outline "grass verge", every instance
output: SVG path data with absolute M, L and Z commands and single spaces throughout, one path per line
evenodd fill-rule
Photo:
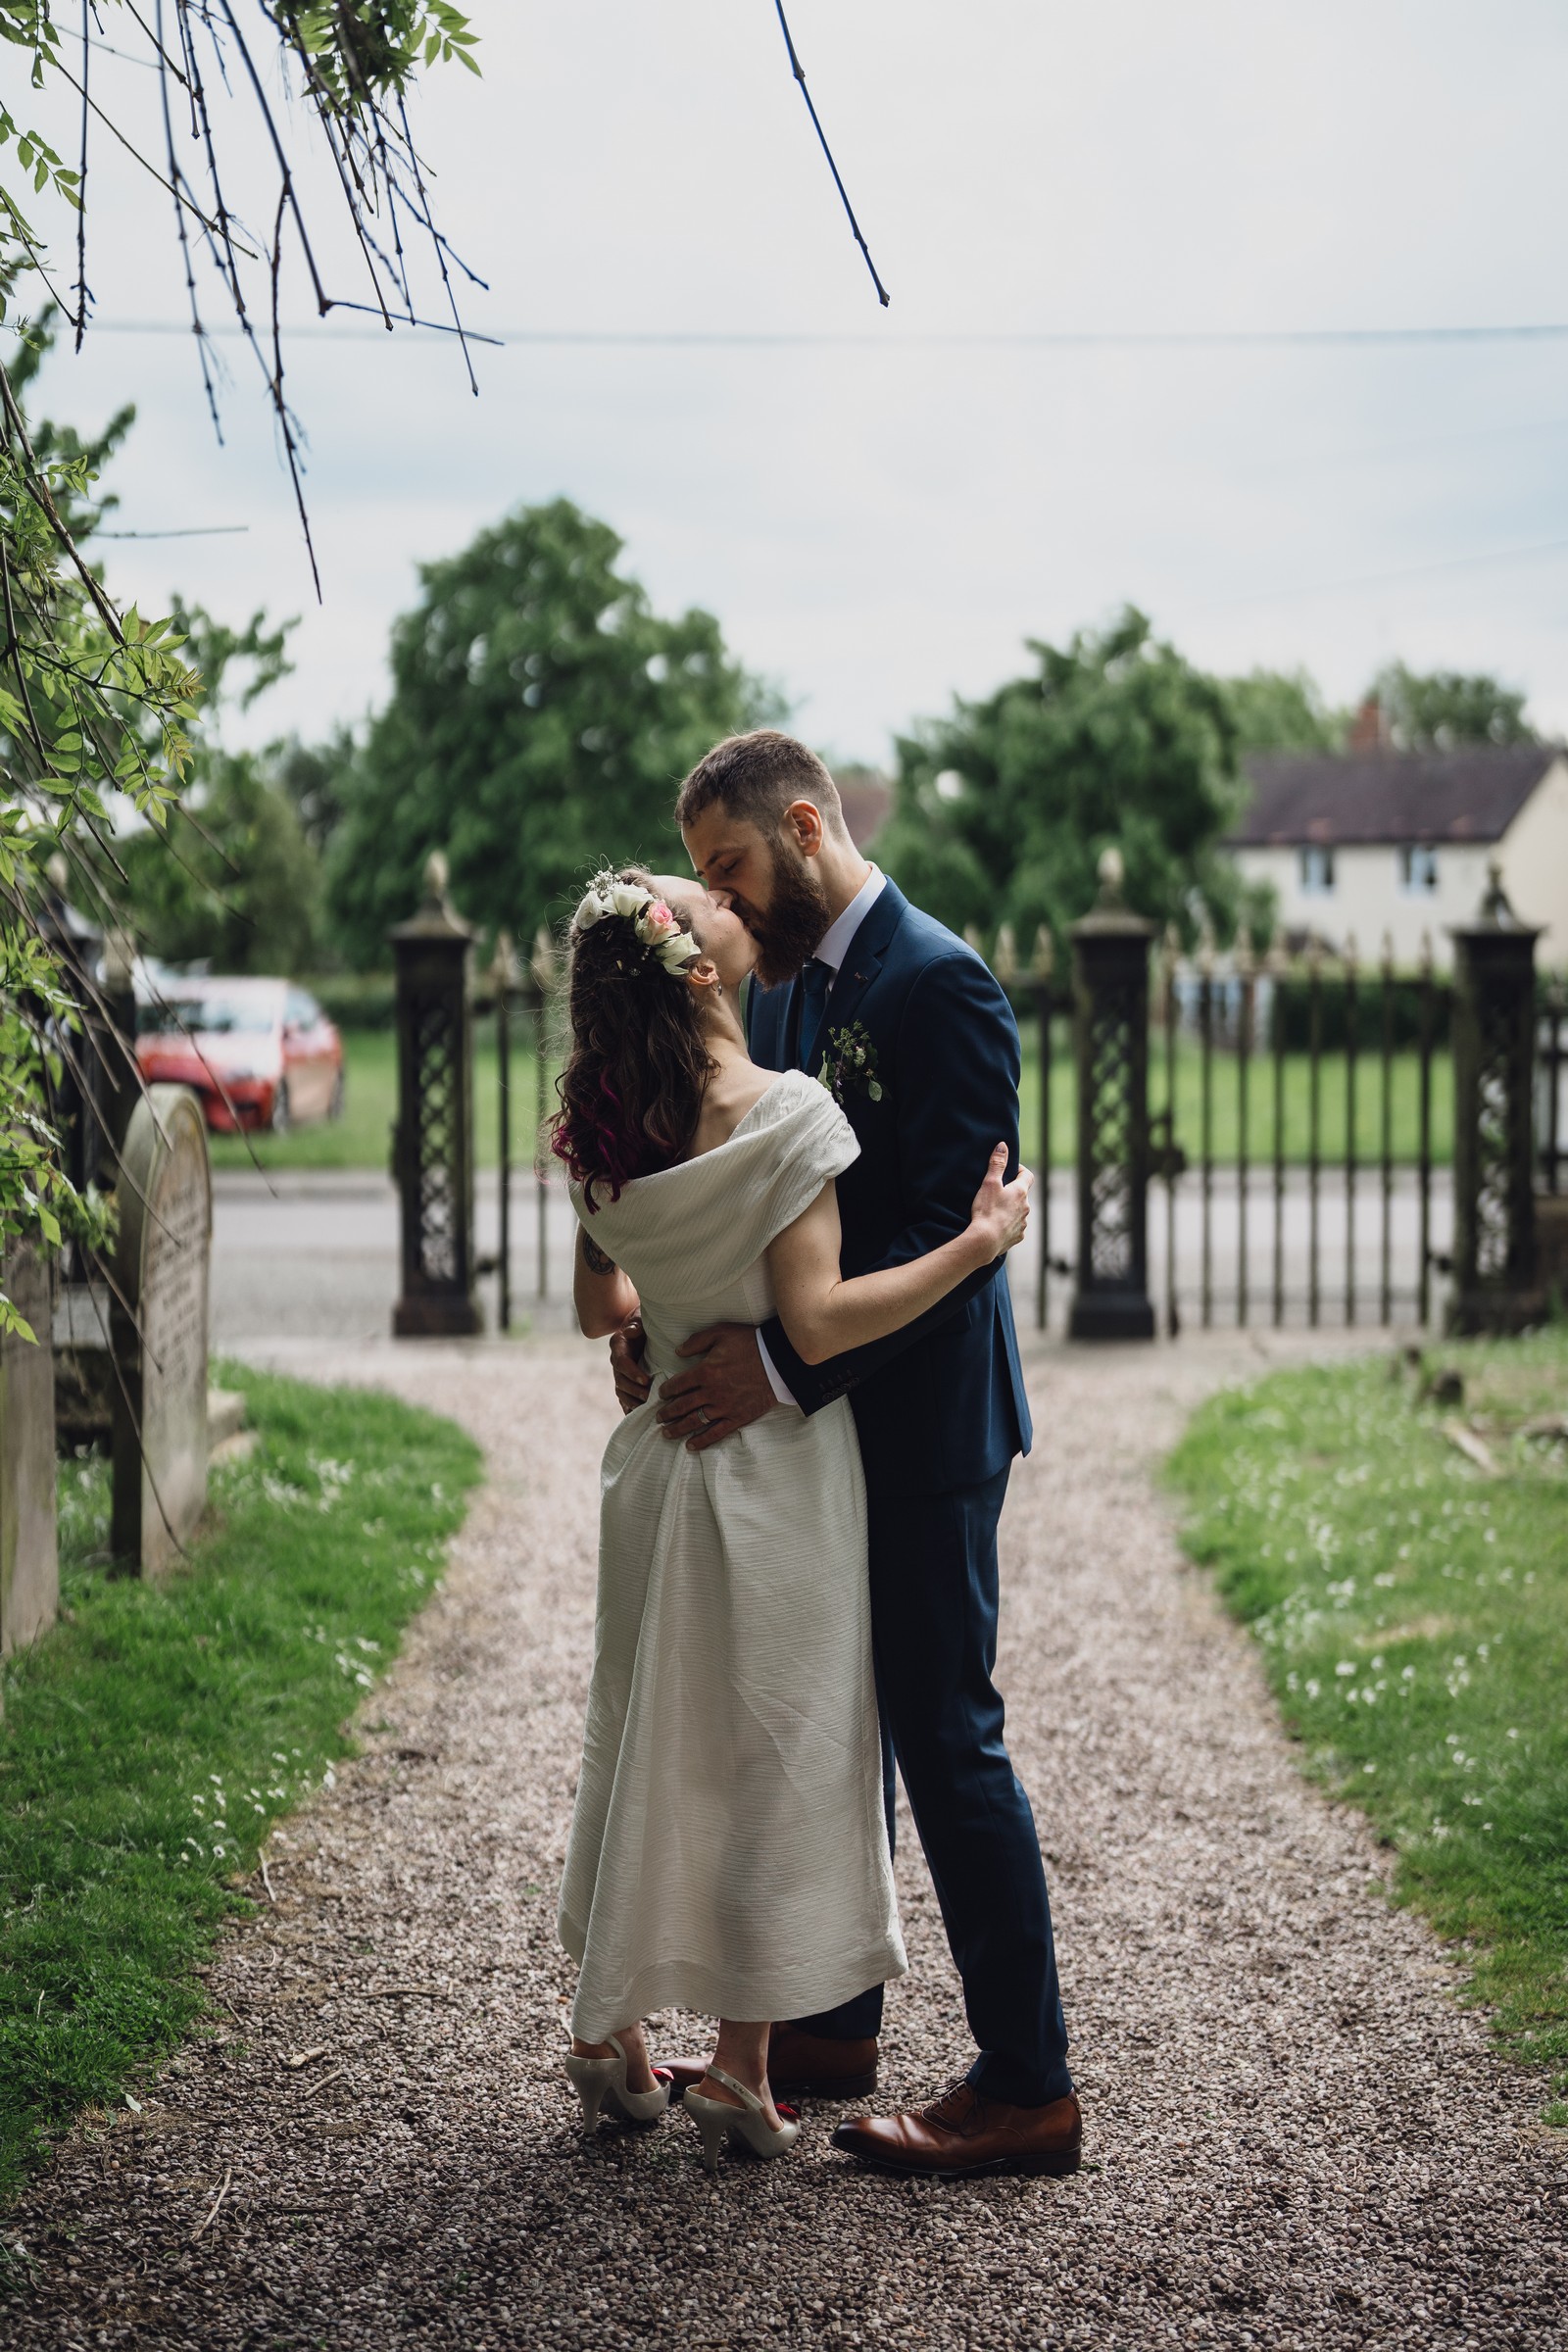
M 108 1578 L 102 1567 L 109 1500 L 106 1463 L 67 1463 L 62 1469 L 62 1621 L 40 1643 L 7 1663 L 0 1769 L 0 2200 L 14 2194 L 51 2134 L 79 2111 L 120 2099 L 178 2038 L 205 2006 L 196 1969 L 226 1916 L 248 1904 L 241 1891 L 271 1822 L 318 1787 L 351 1746 L 347 1717 L 395 1653 L 404 1625 L 440 1581 L 445 1543 L 460 1524 L 480 1465 L 477 1447 L 453 1424 L 371 1393 L 318 1388 L 226 1366 L 224 1380 L 245 1390 L 260 1445 L 250 1459 L 216 1472 L 211 1519 L 188 1563 L 156 1585 Z
M 285 1134 L 211 1135 L 208 1142 L 215 1168 L 372 1168 L 383 1173 L 389 1166 L 392 1128 L 397 1106 L 397 1038 L 392 1031 L 345 1031 L 345 1099 L 342 1116 L 336 1121 L 316 1120 L 291 1129 Z M 491 1168 L 499 1163 L 499 1068 L 492 1023 L 482 1020 L 475 1023 L 473 1046 L 474 1147 L 477 1166 Z M 528 1165 L 532 1154 L 537 1103 L 535 1059 L 528 1046 L 532 1025 L 521 1019 L 514 1021 L 511 1072 L 513 1163 Z
M 1305 1744 L 1307 1769 L 1341 1797 L 1354 1800 L 1398 1852 L 1397 1893 L 1468 1949 L 1470 1997 L 1487 2007 L 1509 2053 L 1549 2069 L 1555 2099 L 1546 2120 L 1568 2127 L 1568 1332 L 1559 1326 L 1519 1341 L 1446 1346 L 1421 1382 L 1390 1358 L 1275 1375 L 1208 1401 L 1171 1458 L 1170 1475 L 1192 1507 L 1184 1538 L 1191 1556 L 1214 1569 L 1222 1595 L 1255 1633 L 1289 1730 Z M 1430 1402 L 1430 1373 L 1439 1361 L 1464 1379 L 1464 1407 Z M 1480 1462 L 1452 1441 L 1462 1432 Z
M 210 1136 L 212 1161 L 217 1168 L 387 1168 L 396 1107 L 398 1043 L 392 1031 L 345 1031 L 345 1110 L 339 1121 L 308 1123 L 282 1136 Z M 476 1165 L 493 1169 L 499 1160 L 499 1083 L 493 1025 L 483 1019 L 474 1025 L 473 1059 Z M 535 1060 L 529 1048 L 530 1024 L 515 1024 L 512 1067 L 512 1146 L 514 1166 L 528 1166 L 533 1150 L 537 1104 Z M 1419 1146 L 1419 1065 L 1407 1051 L 1393 1057 L 1390 1147 L 1394 1162 L 1403 1170 L 1414 1163 Z M 1052 1102 L 1054 1166 L 1075 1165 L 1077 1081 L 1064 1023 L 1054 1031 Z M 1325 1053 L 1319 1069 L 1319 1139 L 1324 1164 L 1343 1161 L 1348 1114 L 1346 1056 Z M 1215 1053 L 1211 1081 L 1212 1151 L 1218 1162 L 1235 1160 L 1241 1139 L 1238 1063 L 1235 1054 Z M 1306 1054 L 1286 1056 L 1282 1104 L 1286 1159 L 1294 1168 L 1307 1162 L 1310 1132 L 1310 1068 Z M 1185 1033 L 1179 1042 L 1175 1077 L 1177 1138 L 1196 1160 L 1202 1133 L 1201 1061 L 1197 1043 Z M 1248 1141 L 1253 1167 L 1264 1168 L 1274 1150 L 1273 1063 L 1267 1054 L 1253 1056 L 1248 1067 Z M 1374 1170 L 1382 1149 L 1381 1066 L 1375 1054 L 1358 1059 L 1354 1121 L 1358 1158 Z M 1448 1164 L 1453 1128 L 1451 1059 L 1443 1052 L 1433 1059 L 1431 1131 L 1434 1164 Z M 1036 1156 L 1040 1120 L 1038 1026 L 1024 1022 L 1021 1125 L 1027 1159 Z M 1152 1100 L 1163 1108 L 1166 1086 L 1162 1040 L 1151 1040 Z M 555 1108 L 554 1064 L 547 1073 L 547 1109 Z

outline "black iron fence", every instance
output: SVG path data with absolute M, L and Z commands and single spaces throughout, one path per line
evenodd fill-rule
M 1429 1324 L 1448 1275 L 1447 1313 L 1466 1327 L 1533 1318 L 1556 1279 L 1536 1249 L 1535 1198 L 1561 1192 L 1568 1145 L 1568 1004 L 1561 979 L 1534 979 L 1534 943 L 1494 885 L 1475 926 L 1454 934 L 1454 972 L 1437 971 L 1429 946 L 1414 970 L 1396 968 L 1387 944 L 1373 965 L 1324 949 L 1183 953 L 1121 906 L 1119 859 L 1103 861 L 1101 905 L 1073 930 L 1071 974 L 1060 976 L 1047 933 L 1024 962 L 1007 928 L 980 947 L 1010 996 L 1027 1035 L 1023 1150 L 1040 1171 L 1031 1244 L 1010 1268 L 1022 1310 L 1074 1336 L 1174 1336 L 1186 1326 Z M 563 1309 L 569 1296 L 572 1218 L 546 1138 L 563 1013 L 556 957 L 542 931 L 526 969 L 503 947 L 468 1001 L 495 1023 L 502 1108 L 494 1250 L 459 1251 L 476 1275 L 498 1277 L 497 1321 L 506 1329 L 520 1291 Z M 533 1102 L 513 1099 L 516 1014 L 531 1028 Z M 516 1179 L 531 1180 L 533 1218 L 517 1263 Z M 513 1166 L 514 1146 L 532 1125 L 531 1165 Z M 444 1186 L 442 1209 L 456 1208 L 463 1188 Z M 404 1183 L 416 1175 L 405 1147 Z
M 1222 1314 L 1244 1326 L 1254 1320 L 1389 1324 L 1401 1316 L 1427 1322 L 1433 1297 L 1434 1068 L 1447 1069 L 1450 989 L 1434 971 L 1429 945 L 1415 975 L 1399 974 L 1387 944 L 1375 971 L 1363 972 L 1352 947 L 1336 958 L 1315 948 L 1295 958 L 1279 943 L 1259 961 L 1243 947 L 1222 964 L 1208 949 L 1190 964 L 1166 942 L 1156 1016 L 1163 1087 L 1157 1157 L 1164 1193 L 1164 1323 L 1173 1335 L 1188 1314 L 1207 1328 Z M 1178 1193 L 1189 1177 L 1200 1198 L 1195 1271 L 1185 1261 L 1178 1229 Z M 1196 1103 L 1183 1102 L 1178 1076 L 1184 1031 L 1197 1053 Z M 1233 1150 L 1221 1150 L 1217 1132 L 1222 1106 Z M 1396 1219 L 1399 1197 L 1413 1200 L 1415 1216 Z M 1219 1181 L 1225 1184 L 1225 1215 L 1215 1213 Z
M 1564 1191 L 1563 1168 L 1568 1156 L 1568 1107 L 1563 1099 L 1568 1083 L 1568 989 L 1561 978 L 1553 978 L 1542 990 L 1537 1054 L 1535 1124 L 1541 1189 L 1553 1197 Z

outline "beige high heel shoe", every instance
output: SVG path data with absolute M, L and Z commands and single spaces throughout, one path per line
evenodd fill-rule
M 564 2059 L 565 2070 L 582 2103 L 584 2136 L 593 2137 L 602 2106 L 635 2129 L 650 2130 L 669 2106 L 672 2080 L 655 2068 L 656 2087 L 652 2092 L 632 2092 L 626 2084 L 627 2061 L 623 2046 L 614 2034 L 605 2036 L 613 2055 L 603 2058 L 590 2058 L 568 2053 Z
M 735 2093 L 743 2103 L 741 2108 L 704 2096 L 695 2087 L 687 2090 L 682 2104 L 701 2133 L 705 2169 L 716 2177 L 720 2148 L 726 2134 L 760 2158 L 775 2158 L 789 2151 L 799 2135 L 799 2126 L 788 2108 L 779 2107 L 784 2119 L 776 2131 L 767 2123 L 760 2096 L 717 2066 L 709 2065 L 708 2076 Z

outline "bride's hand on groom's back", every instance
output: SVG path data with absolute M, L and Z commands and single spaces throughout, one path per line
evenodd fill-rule
M 624 1416 L 635 1410 L 647 1401 L 653 1384 L 643 1362 L 645 1344 L 643 1328 L 640 1317 L 634 1317 L 610 1337 L 610 1353 L 616 1396 Z
M 1005 1143 L 997 1144 L 984 1179 L 971 1206 L 971 1231 L 991 1258 L 999 1257 L 1021 1242 L 1027 1229 L 1030 1194 L 1035 1180 L 1031 1171 L 1022 1165 L 1010 1183 L 1004 1180 L 1009 1151 Z

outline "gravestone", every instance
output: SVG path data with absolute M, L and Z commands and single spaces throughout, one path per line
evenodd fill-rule
M 115 1298 L 111 1320 L 116 1364 L 112 1549 L 121 1570 L 150 1576 L 163 1570 L 187 1545 L 205 1507 L 208 1477 L 208 1308 L 211 1231 L 211 1185 L 205 1125 L 195 1096 L 185 1088 L 155 1084 L 136 1102 L 122 1149 Z
M 8 1294 L 36 1336 L 36 1345 L 12 1332 L 0 1339 L 0 1654 L 8 1654 L 31 1642 L 53 1622 L 58 1609 L 58 1572 L 53 1376 L 50 1320 L 50 1266 L 39 1249 L 13 1243 L 4 1268 Z

